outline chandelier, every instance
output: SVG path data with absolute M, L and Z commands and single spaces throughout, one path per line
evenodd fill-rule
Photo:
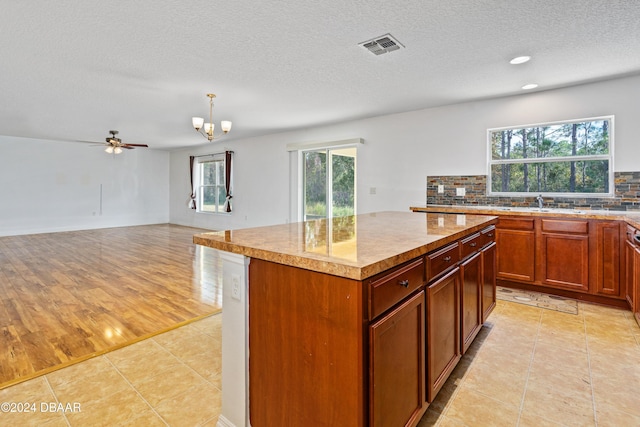
M 204 122 L 204 118 L 198 117 L 192 117 L 192 124 L 196 131 L 197 131 L 210 141 L 215 140 L 214 131 L 215 125 L 213 122 L 213 99 L 217 96 L 213 93 L 209 93 L 205 95 L 209 98 L 210 109 L 209 113 L 209 122 L 207 123 Z M 232 125 L 232 121 L 221 121 L 221 128 L 224 134 L 227 134 L 230 130 Z

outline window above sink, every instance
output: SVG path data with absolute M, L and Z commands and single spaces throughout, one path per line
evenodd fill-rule
M 487 192 L 488 196 L 522 196 L 526 197 L 540 194 L 551 197 L 614 197 L 613 160 L 613 116 L 604 116 L 585 119 L 488 129 L 488 169 Z

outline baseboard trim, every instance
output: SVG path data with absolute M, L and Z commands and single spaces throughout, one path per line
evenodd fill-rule
M 217 422 L 216 427 L 236 427 L 233 423 L 228 420 L 224 415 L 220 415 Z

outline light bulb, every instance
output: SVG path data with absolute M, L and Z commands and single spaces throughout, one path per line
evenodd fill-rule
M 192 124 L 194 128 L 198 131 L 202 128 L 204 122 L 204 118 L 198 117 L 192 117 Z

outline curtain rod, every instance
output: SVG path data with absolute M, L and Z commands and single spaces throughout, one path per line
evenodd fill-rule
M 222 152 L 212 153 L 213 154 L 198 155 L 192 156 L 195 158 L 203 157 L 207 157 L 214 156 L 218 154 L 226 154 L 224 153 L 229 152 L 233 154 L 234 154 L 234 151 L 228 150 L 226 150 Z

